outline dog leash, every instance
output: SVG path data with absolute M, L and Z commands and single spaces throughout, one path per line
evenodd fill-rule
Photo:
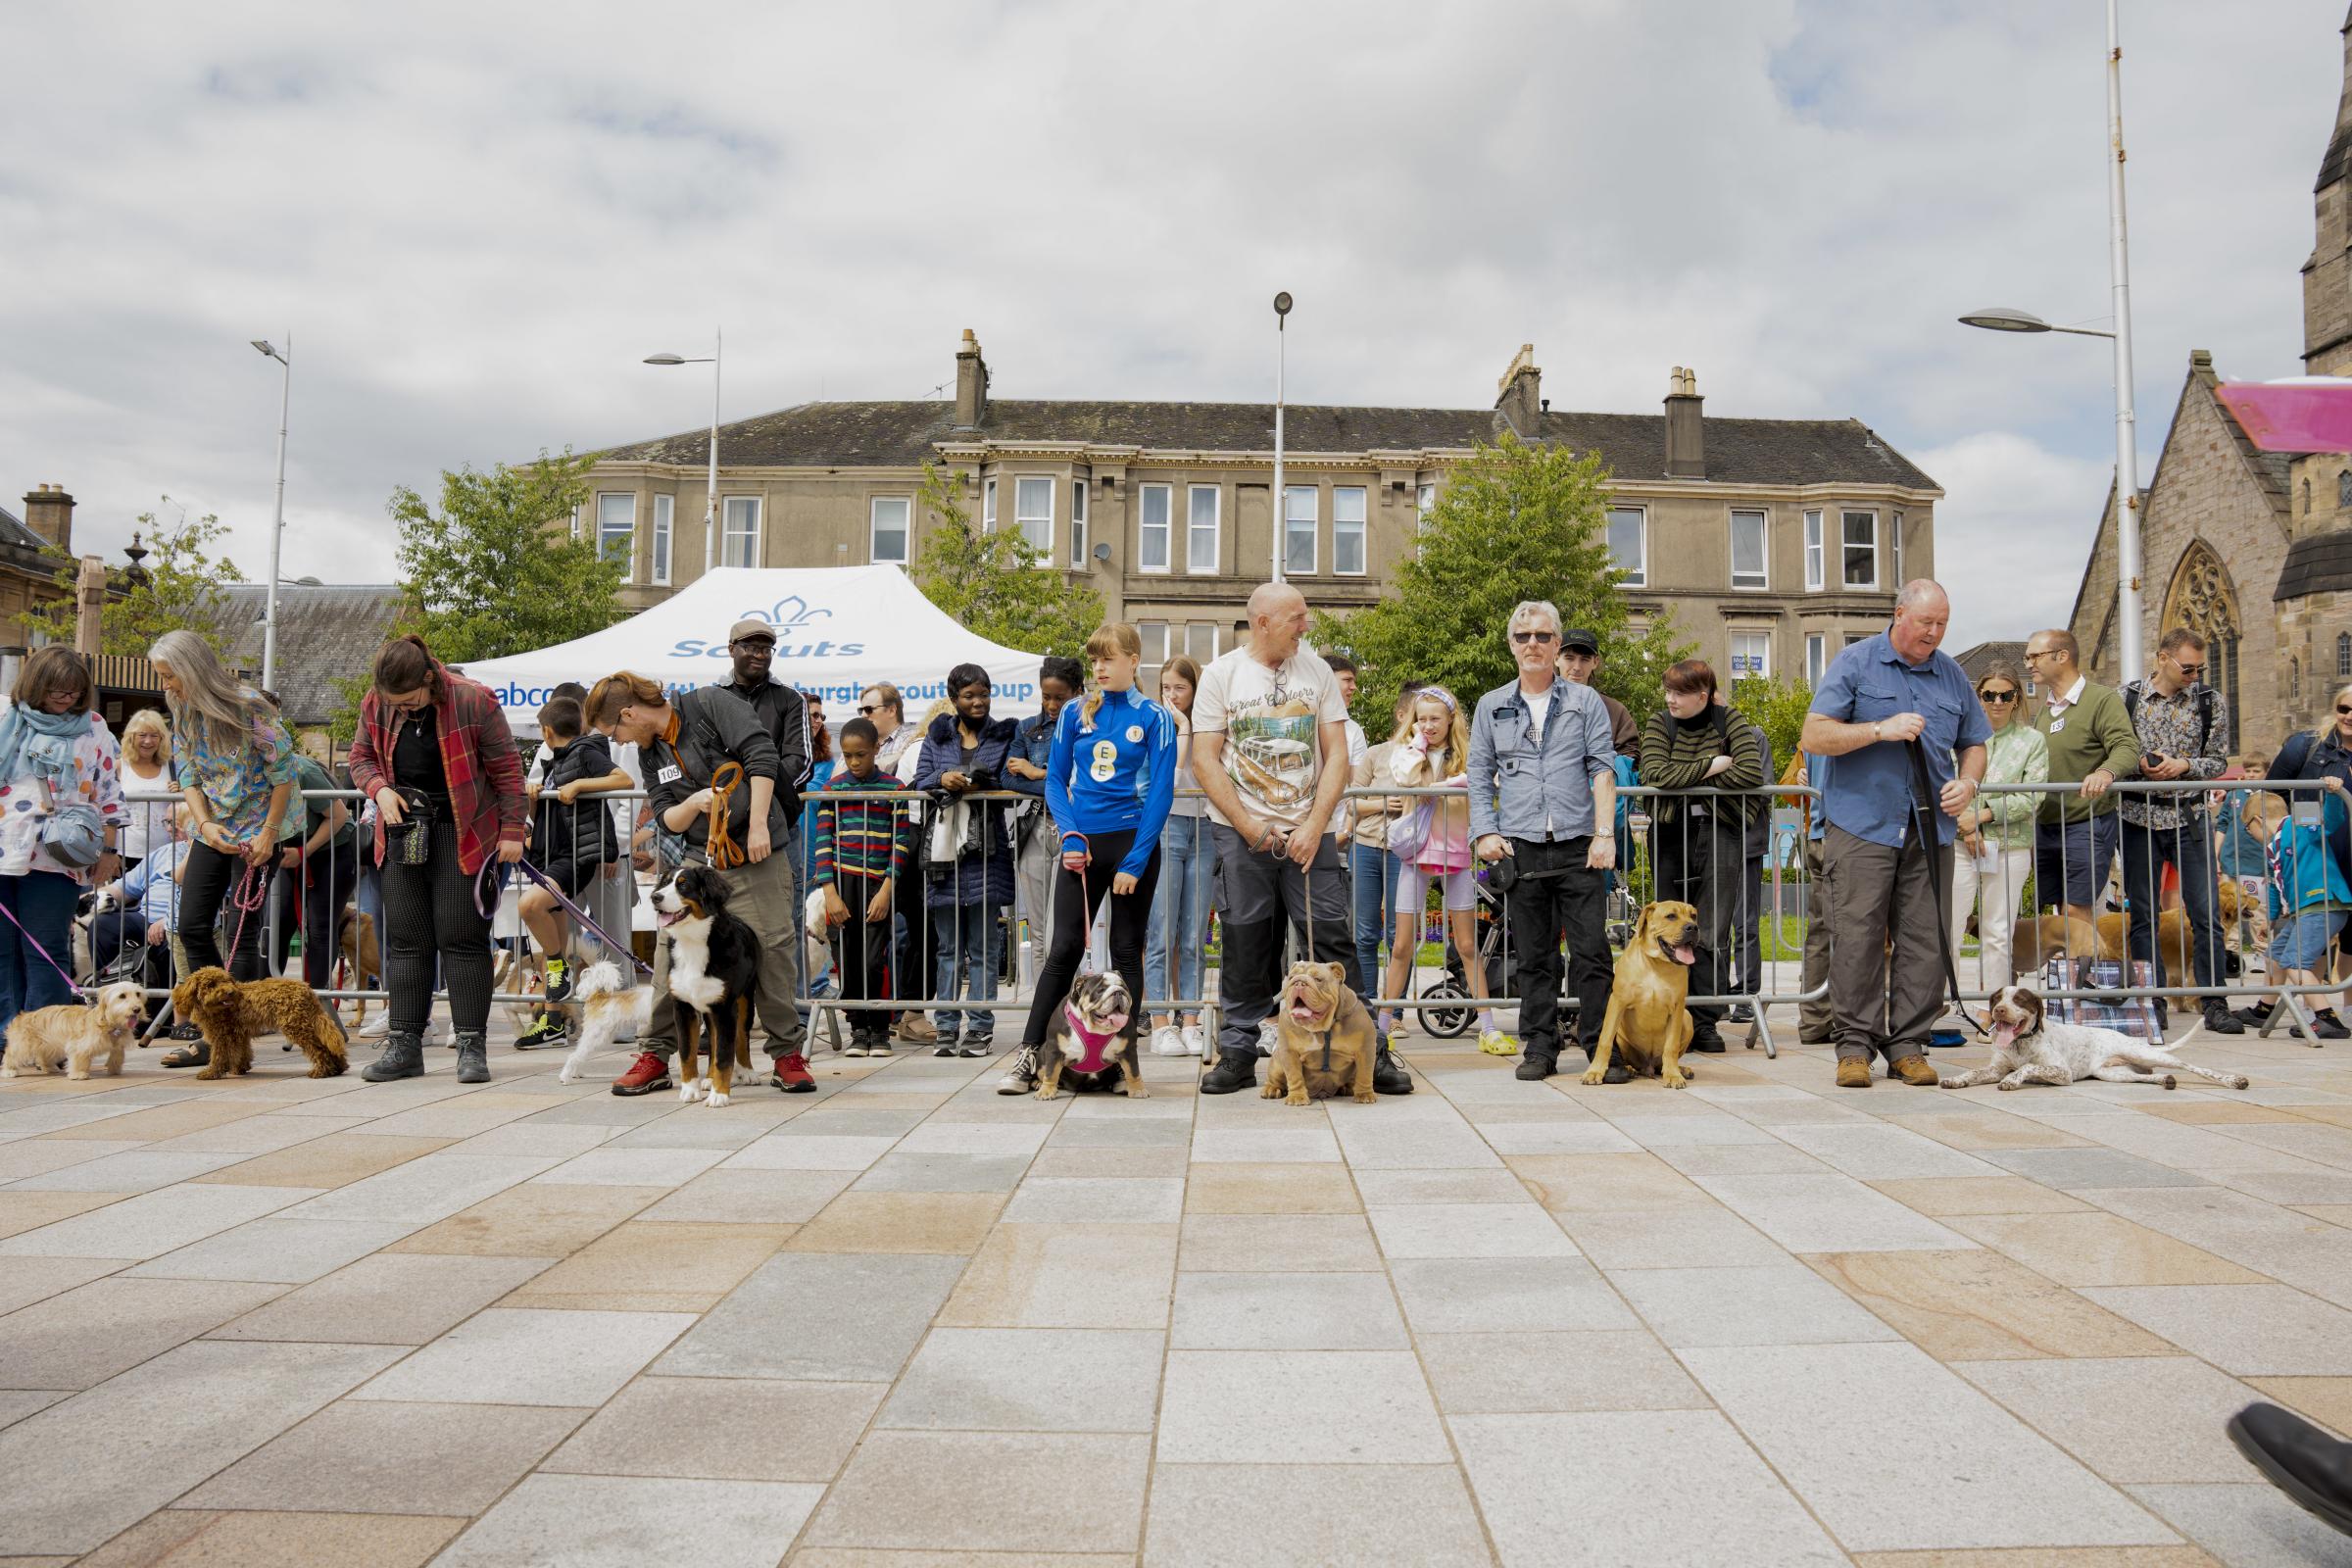
M 1928 874 L 1937 913 L 1934 924 L 1948 994 L 1955 1009 L 1982 1038 L 1990 1037 L 1962 999 L 1947 912 L 1950 908 L 1938 861 L 1934 793 L 1925 748 L 1916 737 L 1905 743 L 1911 771 L 1915 825 L 1924 848 Z
M 88 1001 L 80 985 L 49 953 L 29 931 L 8 906 L 6 903 L 0 903 L 0 914 L 5 914 L 24 940 L 63 979 L 78 1000 Z
M 710 788 L 711 792 L 710 816 L 706 849 L 707 861 L 715 868 L 732 869 L 745 864 L 745 851 L 733 842 L 729 820 L 729 807 L 732 794 L 745 777 L 741 763 L 730 760 L 721 763 L 713 772 Z
M 229 950 L 232 959 L 241 947 L 243 931 L 250 915 L 267 904 L 268 871 L 248 862 L 240 871 L 238 880 L 230 894 L 230 902 L 238 913 Z
M 653 967 L 636 957 L 629 946 L 616 942 L 581 907 L 572 902 L 550 876 L 526 858 L 516 862 L 516 868 L 524 877 L 549 893 L 564 909 L 576 919 L 610 951 L 626 955 L 638 973 L 650 975 Z

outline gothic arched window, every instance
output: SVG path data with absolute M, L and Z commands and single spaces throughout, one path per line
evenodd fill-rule
M 2338 472 L 2338 507 L 2352 507 L 2352 468 Z
M 2308 478 L 2302 480 L 2302 511 L 2308 515 L 2311 506 L 2311 487 L 2310 482 Z

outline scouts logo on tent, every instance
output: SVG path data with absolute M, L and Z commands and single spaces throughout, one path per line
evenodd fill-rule
M 811 637 L 814 622 L 833 617 L 831 609 L 810 607 L 801 595 L 786 595 L 767 610 L 746 609 L 738 618 L 764 620 L 775 628 L 777 644 L 774 656 L 777 661 L 859 657 L 866 651 L 863 642 L 835 643 L 821 638 L 795 643 L 794 633 Z M 730 655 L 725 641 L 710 642 L 697 638 L 677 641 L 673 651 L 675 657 L 724 659 Z

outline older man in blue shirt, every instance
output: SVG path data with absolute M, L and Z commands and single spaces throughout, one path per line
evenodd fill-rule
M 1829 889 L 1831 1004 L 1835 1017 L 1838 1087 L 1869 1088 L 1874 1052 L 1886 1055 L 1889 1075 L 1914 1086 L 1936 1087 L 1938 1075 L 1924 1054 L 1933 1023 L 1941 1009 L 1942 970 L 1938 939 L 1945 916 L 1933 889 L 1949 885 L 1956 817 L 1974 801 L 1984 770 L 1989 728 L 1963 667 L 1937 650 L 1950 618 L 1947 596 L 1936 583 L 1921 578 L 1903 585 L 1889 630 L 1848 647 L 1835 659 L 1817 688 L 1802 732 L 1806 753 L 1838 760 L 1824 786 L 1823 878 Z M 1932 844 L 1921 828 L 1909 744 L 1922 746 L 1936 802 Z
M 1518 876 L 1508 900 L 1523 1048 L 1516 1078 L 1539 1081 L 1554 1072 L 1561 1041 L 1558 1023 L 1559 933 L 1565 933 L 1588 1056 L 1594 1047 L 1607 1007 L 1613 978 L 1603 917 L 1606 873 L 1614 866 L 1615 761 L 1610 717 L 1595 690 L 1556 676 L 1561 629 L 1557 609 L 1545 602 L 1525 602 L 1514 608 L 1507 629 L 1519 678 L 1481 697 L 1472 722 L 1467 769 L 1471 826 L 1477 857 L 1491 863 L 1509 857 Z M 1622 1067 L 1611 1067 L 1611 1080 L 1629 1080 Z

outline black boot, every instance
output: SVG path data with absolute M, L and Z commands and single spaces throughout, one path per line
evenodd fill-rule
M 1376 1093 L 1391 1096 L 1408 1095 L 1414 1092 L 1414 1081 L 1393 1053 L 1384 1046 L 1377 1051 L 1373 1071 L 1373 1083 Z
M 1540 1081 L 1553 1075 L 1556 1069 L 1556 1053 L 1529 1044 L 1523 1048 L 1523 1059 L 1514 1072 L 1515 1078 L 1522 1081 Z
M 490 1082 L 490 1075 L 486 1058 L 486 1032 L 481 1030 L 458 1030 L 454 1036 L 458 1056 L 456 1078 L 461 1084 L 477 1084 Z
M 2257 1401 L 2229 1420 L 2226 1430 L 2240 1453 L 2292 1501 L 2340 1532 L 2352 1535 L 2352 1446 L 2334 1440 L 2310 1423 L 2275 1405 Z
M 1607 1085 L 1618 1085 L 1632 1082 L 1634 1075 L 1612 1052 L 1610 1063 L 1604 1073 L 1602 1082 Z M 1592 1053 L 1587 1051 L 1587 1064 L 1589 1069 Z
M 1713 1019 L 1694 1019 L 1692 1037 L 1687 1050 L 1704 1054 L 1722 1054 L 1727 1050 Z
M 1199 1086 L 1200 1093 L 1213 1095 L 1229 1094 L 1256 1086 L 1254 1050 L 1236 1051 L 1222 1048 L 1216 1064 L 1203 1074 Z
M 2243 1035 L 2246 1026 L 2228 1007 L 2221 998 L 2207 998 L 2203 1004 L 2203 1027 L 2207 1032 L 2222 1035 Z
M 368 1082 L 384 1082 L 419 1076 L 424 1074 L 421 1040 L 417 1034 L 395 1031 L 388 1035 L 384 1049 L 377 1058 L 362 1071 L 363 1080 Z

